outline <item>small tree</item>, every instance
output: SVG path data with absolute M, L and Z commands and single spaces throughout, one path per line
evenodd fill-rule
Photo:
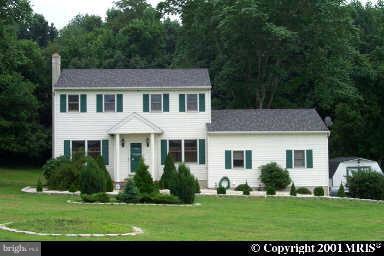
M 163 173 L 161 177 L 160 182 L 159 184 L 161 189 L 170 189 L 175 181 L 177 174 L 176 168 L 172 157 L 170 154 L 168 154 L 165 160 L 164 164 Z
M 290 190 L 290 195 L 292 196 L 296 196 L 297 195 L 296 190 L 294 183 L 292 183 Z
M 176 181 L 174 186 L 172 190 L 171 188 L 171 193 L 177 196 L 183 202 L 189 204 L 193 203 L 195 198 L 195 193 L 196 187 L 195 180 L 194 176 L 190 173 L 190 169 L 184 164 L 180 164 L 178 168 L 178 172 Z
M 313 194 L 316 196 L 324 196 L 325 193 L 323 187 L 315 187 L 314 190 Z
M 113 190 L 113 182 L 111 177 L 108 171 L 105 166 L 104 160 L 101 156 L 97 156 L 95 160 L 96 160 L 98 164 L 100 169 L 104 172 L 106 185 L 106 191 L 108 192 L 112 192 Z
M 43 185 L 41 181 L 41 180 L 40 176 L 37 182 L 36 191 L 37 192 L 42 192 L 43 190 Z
M 100 169 L 99 166 L 96 161 L 92 158 L 88 158 L 86 163 L 83 167 L 80 173 L 80 189 L 81 193 L 88 194 L 92 194 L 102 192 L 106 192 L 106 187 L 105 176 L 103 170 Z
M 140 197 L 139 195 L 139 191 L 133 179 L 128 179 L 123 192 L 118 195 L 118 200 L 127 203 L 135 203 L 139 202 Z
M 199 182 L 197 178 L 195 178 L 195 193 L 201 193 Z
M 148 170 L 148 166 L 146 165 L 145 164 L 143 158 L 140 158 L 136 171 L 134 178 L 134 181 L 140 193 L 144 193 L 149 194 L 156 192 L 152 177 Z
M 352 175 L 347 177 L 347 182 L 349 190 L 350 197 L 369 199 L 382 200 L 384 199 L 384 175 L 375 171 L 362 171 L 352 172 Z
M 336 197 L 346 197 L 346 195 L 343 184 L 341 183 L 338 190 L 336 195 L 338 196 Z
M 291 181 L 288 171 L 284 169 L 277 165 L 277 163 L 273 162 L 268 164 L 261 166 L 261 180 L 264 184 L 267 187 L 271 187 L 277 190 L 285 189 L 290 183 Z

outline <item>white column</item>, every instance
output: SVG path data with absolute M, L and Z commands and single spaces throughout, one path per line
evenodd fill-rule
M 120 136 L 121 135 L 117 134 L 115 136 L 115 169 L 115 180 L 116 182 L 120 182 L 121 181 L 120 178 L 119 167 L 120 163 L 119 159 L 120 153 Z
M 153 179 L 156 179 L 155 174 L 155 134 L 153 133 L 151 133 L 150 137 L 151 153 L 151 172 Z

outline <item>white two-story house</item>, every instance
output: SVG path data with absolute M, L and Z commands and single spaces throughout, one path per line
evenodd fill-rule
M 139 159 L 143 157 L 154 179 L 159 180 L 162 174 L 164 160 L 169 152 L 176 162 L 185 162 L 204 187 L 215 188 L 223 177 L 228 177 L 232 186 L 248 182 L 253 188 L 262 185 L 259 179 L 261 165 L 271 162 L 275 162 L 289 170 L 290 175 L 296 186 L 314 187 L 321 186 L 328 192 L 328 140 L 329 132 L 317 112 L 313 109 L 237 110 L 211 110 L 211 84 L 207 69 L 69 69 L 61 71 L 59 54 L 54 54 L 52 58 L 53 108 L 53 157 L 64 155 L 69 157 L 79 149 L 85 149 L 85 154 L 93 156 L 101 155 L 115 183 L 122 183 L 133 174 Z

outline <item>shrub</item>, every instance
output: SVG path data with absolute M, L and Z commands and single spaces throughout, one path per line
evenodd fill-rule
M 266 188 L 266 194 L 269 195 L 275 195 L 276 193 L 276 189 L 274 187 L 270 186 Z
M 226 188 L 222 186 L 219 186 L 217 189 L 217 194 L 226 194 Z
M 145 164 L 143 158 L 140 158 L 139 164 L 138 164 L 134 178 L 134 181 L 140 193 L 145 193 L 150 194 L 154 192 L 155 192 L 155 188 L 152 177 L 148 170 L 148 166 L 146 165 Z
M 70 161 L 66 162 L 63 162 L 59 165 L 58 165 L 56 169 L 52 171 L 47 180 L 47 185 L 50 190 L 60 190 L 64 191 L 69 189 L 70 186 L 74 184 L 76 186 L 80 185 L 79 184 L 80 170 L 76 168 L 74 164 Z
M 190 169 L 184 164 L 179 164 L 178 169 L 177 177 L 174 184 L 172 189 L 171 190 L 171 194 L 172 194 L 178 197 L 183 203 L 190 204 L 194 202 L 195 196 L 196 186 L 195 181 L 195 177 L 190 173 Z
M 37 182 L 36 189 L 37 192 L 42 192 L 43 190 L 43 185 L 40 178 L 39 178 Z
M 323 187 L 315 187 L 314 190 L 314 195 L 317 196 L 324 196 L 325 192 L 324 194 L 324 190 Z
M 68 191 L 73 193 L 78 191 L 79 190 L 77 186 L 75 184 L 71 184 L 71 185 L 68 190 Z
M 307 188 L 305 187 L 301 187 L 297 189 L 296 192 L 297 194 L 310 195 L 313 193 Z
M 173 195 L 168 195 L 162 194 L 158 193 L 160 194 L 155 194 L 150 197 L 152 202 L 152 203 L 159 204 L 180 204 L 181 202 L 181 200 L 177 197 Z
M 50 180 L 49 179 L 51 175 L 61 164 L 70 162 L 70 161 L 67 157 L 63 156 L 59 156 L 61 157 L 56 157 L 58 158 L 48 160 L 43 166 L 42 169 L 42 173 L 46 180 Z
M 267 188 L 268 187 L 272 187 L 276 190 L 280 190 L 284 189 L 289 185 L 291 181 L 288 171 L 285 169 L 283 169 L 274 162 L 261 166 L 261 177 L 260 175 L 261 180 Z
M 172 156 L 169 154 L 168 154 L 165 160 L 164 164 L 163 173 L 161 177 L 160 182 L 159 184 L 161 189 L 170 189 L 175 182 L 175 181 L 177 177 L 177 173 L 176 169 Z
M 290 195 L 292 196 L 296 196 L 297 194 L 296 189 L 294 183 L 292 183 L 290 190 Z
M 89 203 L 98 202 L 105 203 L 110 201 L 110 197 L 104 192 L 100 192 L 102 193 L 86 194 L 81 193 L 81 199 L 85 202 L 91 202 Z
M 197 178 L 195 178 L 195 193 L 201 193 L 199 182 Z
M 346 195 L 343 184 L 341 183 L 337 192 L 336 196 L 339 197 L 346 197 Z
M 242 191 L 243 193 L 243 195 L 249 195 L 252 190 L 252 188 L 248 185 L 247 181 L 245 184 L 241 184 L 236 187 L 235 190 L 238 191 Z
M 350 197 L 369 199 L 382 200 L 384 199 L 384 175 L 374 171 L 358 171 L 356 172 L 352 172 L 352 175 L 347 177 L 347 182 L 349 190 Z
M 104 172 L 106 185 L 106 191 L 108 192 L 112 192 L 114 188 L 113 187 L 113 182 L 111 177 L 108 171 L 105 166 L 103 158 L 100 156 L 99 156 L 95 159 L 98 164 L 99 168 Z
M 92 158 L 88 158 L 86 163 L 87 164 L 82 167 L 82 169 L 80 173 L 80 190 L 82 194 L 93 194 L 106 191 L 106 187 L 105 176 L 104 172 L 99 167 L 98 163 Z
M 128 179 L 123 192 L 119 193 L 117 200 L 122 202 L 129 203 L 135 203 L 139 202 L 140 197 L 138 189 L 135 184 L 134 180 L 132 179 Z

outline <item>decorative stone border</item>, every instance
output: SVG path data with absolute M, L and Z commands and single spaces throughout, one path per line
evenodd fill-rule
M 139 235 L 144 233 L 144 232 L 141 228 L 133 226 L 133 228 L 132 226 L 133 231 L 128 233 L 111 233 L 103 234 L 105 233 L 97 234 L 78 234 L 70 233 L 66 234 L 54 233 L 42 233 L 31 231 L 18 230 L 18 229 L 8 227 L 6 226 L 13 223 L 11 222 L 3 224 L 0 224 L 0 230 L 2 230 L 16 233 L 20 233 L 29 235 L 42 236 L 55 236 L 76 237 L 109 237 L 130 236 L 134 236 Z
M 131 203 L 110 202 L 103 203 L 99 202 L 92 203 L 88 202 L 83 202 L 77 201 L 67 200 L 67 203 L 73 204 L 90 205 L 126 205 L 145 206 L 161 206 L 180 207 L 188 207 L 201 206 L 201 204 L 200 203 L 188 204 L 159 204 L 143 203 L 139 204 Z
M 63 191 L 49 190 L 45 188 L 44 188 L 42 192 L 37 192 L 35 187 L 28 186 L 23 188 L 22 187 L 21 191 L 27 193 L 43 194 L 58 195 L 80 195 L 80 193 L 79 191 L 75 192 Z M 115 191 L 111 192 L 107 192 L 108 195 L 117 195 L 118 193 L 118 191 Z

